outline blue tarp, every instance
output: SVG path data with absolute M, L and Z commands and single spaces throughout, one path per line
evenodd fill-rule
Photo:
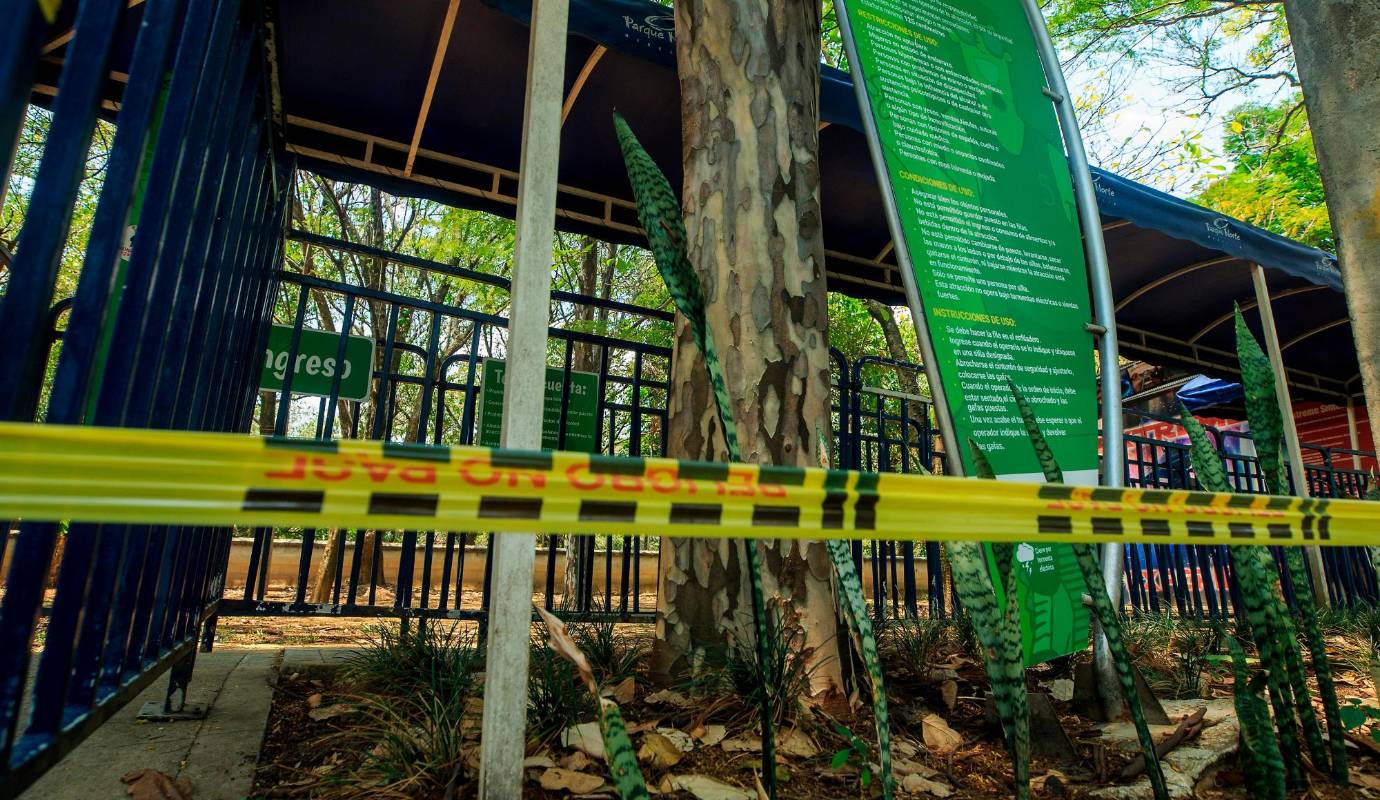
M 1197 375 L 1177 391 L 1176 396 L 1189 410 L 1194 411 L 1204 408 L 1229 404 L 1244 397 L 1243 388 L 1240 383 L 1217 379 L 1202 375 Z

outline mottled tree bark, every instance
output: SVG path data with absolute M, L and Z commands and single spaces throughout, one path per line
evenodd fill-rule
M 817 467 L 829 429 L 829 375 L 826 290 L 819 196 L 818 123 L 820 8 L 818 1 L 681 0 L 674 6 L 683 113 L 685 187 L 683 194 L 691 261 L 699 271 L 706 295 L 708 324 L 725 369 L 743 457 L 748 462 Z M 730 639 L 749 647 L 754 638 L 742 542 L 666 541 L 653 669 L 662 676 L 679 675 Z M 814 667 L 813 688 L 817 701 L 836 699 L 841 695 L 841 658 L 830 563 L 822 543 L 762 543 L 767 603 L 788 627 L 800 631 Z M 677 321 L 669 431 L 671 456 L 725 461 L 726 452 L 706 369 L 685 320 Z
M 1339 244 L 1339 255 L 1370 420 L 1380 419 L 1380 136 L 1375 132 L 1380 115 L 1380 0 L 1287 0 L 1284 4 L 1334 231 Z

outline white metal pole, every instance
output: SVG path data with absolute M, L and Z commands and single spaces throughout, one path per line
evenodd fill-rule
M 1102 484 L 1111 487 L 1123 486 L 1125 456 L 1118 340 L 1115 317 L 1115 304 L 1100 214 L 1087 156 L 1073 103 L 1062 71 L 1062 67 L 1037 0 L 1022 0 L 1046 75 L 1049 96 L 1054 104 L 1067 150 L 1084 242 L 1099 343 L 1102 392 L 1101 412 L 1103 449 Z M 1120 683 L 1106 638 L 1099 626 L 1094 643 L 1094 661 L 1104 708 L 1111 717 L 1119 716 L 1123 707 Z M 1114 604 L 1120 607 L 1124 554 L 1121 544 L 1110 543 L 1103 546 L 1101 553 L 1104 584 Z
M 1346 403 L 1349 443 L 1350 450 L 1360 451 L 1360 445 L 1355 403 L 1354 397 L 1348 395 Z M 1351 457 L 1353 469 L 1359 471 L 1362 467 L 1360 455 L 1354 452 Z
M 1251 264 L 1251 274 L 1267 350 L 1276 385 L 1277 399 L 1282 420 L 1288 461 L 1293 478 L 1292 484 L 1295 496 L 1306 498 L 1310 496 L 1309 485 L 1301 451 L 1289 388 L 1270 297 L 1267 279 L 1262 266 Z M 1316 546 L 1305 548 L 1304 553 L 1312 580 L 1315 602 L 1321 609 L 1330 606 L 1321 550 Z
M 541 447 L 554 233 L 569 0 L 533 0 L 518 196 L 501 444 L 506 448 L 537 450 Z M 492 537 L 493 554 L 482 726 L 479 796 L 485 800 L 517 800 L 522 794 L 532 597 L 531 586 L 536 541 L 532 534 L 502 534 Z

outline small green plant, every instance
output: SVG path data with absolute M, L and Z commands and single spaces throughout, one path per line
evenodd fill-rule
M 1185 620 L 1170 643 L 1174 659 L 1172 694 L 1175 699 L 1195 699 L 1202 697 L 1202 673 L 1223 662 L 1220 653 L 1222 642 L 1221 633 L 1213 626 Z
M 403 695 L 427 692 L 448 696 L 468 693 L 473 687 L 474 675 L 482 669 L 483 660 L 472 631 L 462 627 L 462 623 L 445 624 L 433 622 L 425 626 L 415 626 L 409 630 L 393 626 L 378 626 L 368 630 L 369 640 L 365 646 L 349 654 L 344 661 L 345 676 L 363 690 L 377 689 Z
M 908 672 L 921 681 L 928 680 L 930 667 L 937 661 L 948 638 L 949 625 L 944 620 L 900 618 L 887 623 L 879 632 L 879 643 L 882 660 L 892 674 Z
M 616 626 L 614 622 L 593 621 L 571 624 L 569 628 L 572 638 L 589 661 L 595 677 L 604 686 L 616 684 L 635 674 L 639 665 L 647 653 L 647 647 L 638 641 L 620 640 L 616 634 Z
M 810 680 L 813 669 L 809 663 L 811 652 L 805 643 L 804 632 L 798 629 L 789 629 L 782 622 L 779 609 L 768 614 L 767 639 L 769 658 L 766 666 L 761 663 L 755 644 L 736 642 L 726 651 L 720 686 L 735 697 L 753 698 L 756 708 L 769 708 L 773 726 L 789 724 L 796 719 L 802 707 L 802 700 L 810 694 Z M 766 691 L 765 701 L 760 695 Z
M 531 645 L 527 716 L 530 734 L 541 742 L 549 741 L 570 727 L 594 719 L 597 707 L 589 692 L 582 685 L 575 666 L 563 657 L 546 646 L 546 641 L 534 635 Z
M 848 728 L 838 723 L 834 723 L 835 732 L 846 741 L 846 746 L 835 753 L 831 760 L 831 769 L 837 772 L 850 765 L 859 770 L 859 785 L 865 792 L 870 786 L 872 777 L 869 762 L 869 751 L 866 743 L 862 740 Z
M 1368 734 L 1373 741 L 1380 745 L 1380 715 L 1380 708 L 1363 704 L 1361 699 L 1352 697 L 1347 699 L 1345 704 L 1340 706 L 1340 720 L 1343 727 L 1347 732 L 1355 732 L 1369 725 Z

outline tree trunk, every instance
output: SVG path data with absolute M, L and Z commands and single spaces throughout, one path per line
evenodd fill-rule
M 820 7 L 818 1 L 681 0 L 674 8 L 683 109 L 685 205 L 690 258 L 704 283 L 709 327 L 724 366 L 743 458 L 749 462 L 816 467 L 829 430 L 830 366 L 828 357 L 827 306 L 819 197 L 818 126 Z M 750 648 L 754 636 L 741 542 L 666 541 L 653 669 L 662 678 L 681 674 L 728 639 Z M 830 563 L 822 543 L 763 543 L 764 585 L 770 612 L 779 613 L 784 626 L 802 633 L 817 702 L 841 697 L 841 658 Z M 705 367 L 684 319 L 677 321 L 669 435 L 671 456 L 720 461 L 727 458 Z
M 1380 119 L 1380 0 L 1286 0 L 1284 5 L 1333 227 L 1339 246 L 1339 255 L 1370 420 L 1380 419 L 1380 315 L 1380 140 L 1376 133 L 1376 121 Z

